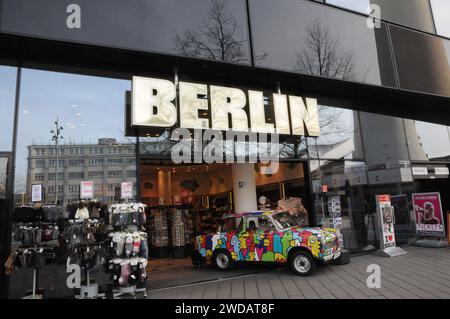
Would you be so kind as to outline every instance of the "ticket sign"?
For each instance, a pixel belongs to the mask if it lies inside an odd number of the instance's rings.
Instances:
[[[132,199],[133,197],[133,183],[131,182],[122,182],[121,185],[121,199]]]
[[[42,202],[43,200],[43,185],[41,184],[33,184],[31,187],[31,192],[32,202]]]
[[[445,232],[443,212],[441,202],[440,194],[436,192],[434,193],[420,193],[412,195],[416,222],[416,229],[418,235],[428,236],[445,236]]]
[[[92,181],[82,181],[80,185],[80,198],[83,199],[90,199],[94,197],[94,182]]]

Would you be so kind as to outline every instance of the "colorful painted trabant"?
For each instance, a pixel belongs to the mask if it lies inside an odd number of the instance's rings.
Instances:
[[[198,263],[198,258],[206,262],[209,258],[215,264],[219,270],[228,270],[238,261],[255,262],[265,262],[288,263],[295,274],[306,276],[313,272],[317,261],[329,262],[338,259],[341,253],[340,236],[336,229],[311,227],[299,227],[295,217],[286,212],[254,212],[224,216],[224,222],[216,233],[196,236],[196,251],[192,256],[194,264]]]

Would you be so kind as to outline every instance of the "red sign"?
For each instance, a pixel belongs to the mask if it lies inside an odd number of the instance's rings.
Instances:
[[[327,193],[328,191],[328,185],[322,185],[322,191],[323,193]]]
[[[379,195],[379,201],[382,202],[390,202],[390,195],[388,194],[382,194],[384,195]]]

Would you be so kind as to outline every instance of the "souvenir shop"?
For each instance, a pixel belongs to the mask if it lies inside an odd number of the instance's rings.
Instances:
[[[195,236],[215,231],[220,224],[222,216],[237,211],[274,210],[281,209],[290,210],[297,215],[301,216],[302,224],[309,225],[310,214],[308,210],[309,204],[305,182],[304,164],[300,163],[280,163],[277,172],[270,174],[260,174],[260,164],[227,164],[169,165],[163,161],[144,161],[140,165],[141,185],[141,199],[147,206],[147,222],[145,226],[150,240],[150,256],[156,258],[168,258],[175,259],[188,257],[193,247]],[[242,181],[240,188],[236,172],[244,169],[249,173],[249,177]],[[238,184],[234,187],[233,182]]]

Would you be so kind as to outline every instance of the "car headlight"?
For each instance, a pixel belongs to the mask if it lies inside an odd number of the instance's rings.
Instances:
[[[323,247],[324,246],[326,245],[326,240],[325,236],[321,235],[319,235],[321,236],[317,238],[321,240],[320,241]]]

